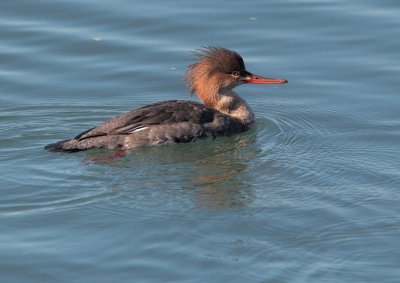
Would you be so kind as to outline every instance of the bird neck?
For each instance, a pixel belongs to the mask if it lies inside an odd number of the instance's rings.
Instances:
[[[241,98],[238,94],[231,89],[224,88],[214,89],[208,89],[202,92],[197,91],[197,94],[206,106],[213,108],[219,111],[232,117],[237,119],[244,124],[249,125],[254,122],[254,114],[252,110],[245,100]]]

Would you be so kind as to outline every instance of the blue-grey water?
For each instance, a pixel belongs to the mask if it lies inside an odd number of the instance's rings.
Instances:
[[[0,282],[366,282],[400,282],[400,1],[391,0],[373,1],[361,0],[181,1],[73,0],[1,0],[0,5]],[[45,152],[42,147],[48,143],[69,138],[115,115],[153,102],[170,99],[191,99],[182,80],[186,66],[192,62],[190,51],[210,43],[237,50],[244,58],[249,71],[262,75],[289,79],[289,84],[279,86],[247,85],[236,89],[253,108],[257,118],[256,127],[248,133],[190,144],[135,149],[128,156],[106,163],[86,163],[87,159],[108,153],[100,150],[68,154]]]

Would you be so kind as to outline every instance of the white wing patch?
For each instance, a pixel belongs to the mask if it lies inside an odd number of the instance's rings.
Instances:
[[[148,129],[148,127],[144,127],[136,129],[135,130],[130,133],[134,133],[142,131],[146,129]]]

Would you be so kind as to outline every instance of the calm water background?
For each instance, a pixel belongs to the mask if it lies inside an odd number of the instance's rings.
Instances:
[[[2,0],[0,4],[0,274],[0,282],[356,282],[399,282],[400,274],[400,52],[400,1],[390,1],[214,1],[86,1],[46,0],[28,1]],[[99,150],[67,155],[43,151],[44,144],[70,137],[115,115],[152,102],[169,99],[190,99],[182,80],[186,65],[191,63],[190,51],[209,44],[216,44],[236,50],[242,54],[250,71],[262,75],[289,79],[289,84],[281,86],[242,86],[237,89],[253,108],[257,116],[257,128],[243,135],[192,144],[136,149],[128,157],[106,164],[86,164],[83,160],[105,153]]]

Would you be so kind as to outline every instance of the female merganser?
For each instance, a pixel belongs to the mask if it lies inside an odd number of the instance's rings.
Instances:
[[[201,138],[224,136],[247,131],[254,123],[254,115],[248,104],[232,89],[237,86],[245,83],[258,84],[285,84],[288,80],[267,78],[254,75],[247,71],[242,57],[234,51],[219,47],[210,46],[195,52],[198,62],[188,67],[185,79],[191,89],[191,94],[195,93],[204,104],[192,101],[180,100],[171,100],[148,105],[113,118],[70,139],[47,145],[45,149],[53,151],[62,151],[71,152],[96,148],[116,148],[127,149],[142,146],[192,142]]]

